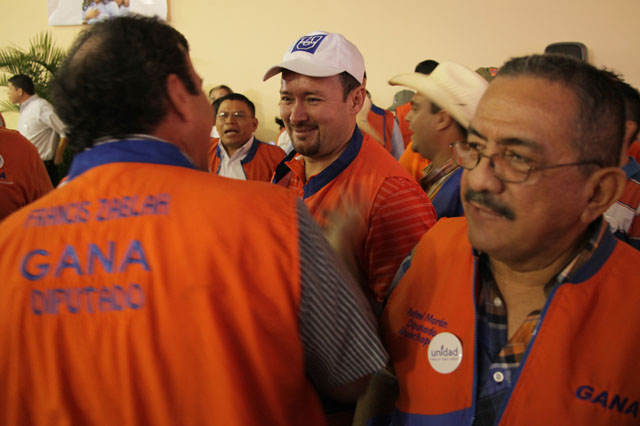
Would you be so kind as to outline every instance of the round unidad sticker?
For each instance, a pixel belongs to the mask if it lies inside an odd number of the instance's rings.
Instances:
[[[461,342],[454,334],[447,332],[443,332],[436,335],[431,341],[428,348],[428,359],[432,368],[439,373],[443,374],[447,374],[456,370],[460,364],[462,359],[462,346]]]

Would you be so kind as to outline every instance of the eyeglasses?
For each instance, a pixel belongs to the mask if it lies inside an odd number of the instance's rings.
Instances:
[[[238,121],[248,118],[248,115],[243,112],[238,111],[230,113],[228,112],[219,112],[217,115],[217,119],[219,119],[223,121],[227,121],[228,119],[232,118]]]
[[[531,173],[534,171],[571,166],[577,166],[590,164],[602,167],[601,163],[594,161],[587,161],[541,166],[536,164],[533,160],[523,157],[509,149],[490,155],[485,154],[479,150],[478,144],[466,141],[459,141],[448,145],[452,149],[451,156],[454,162],[461,167],[468,170],[474,169],[479,163],[483,157],[488,158],[493,175],[502,182],[511,183],[521,183],[526,181]]]

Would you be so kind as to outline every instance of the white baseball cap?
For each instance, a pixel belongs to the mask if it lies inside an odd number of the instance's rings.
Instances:
[[[451,62],[441,62],[430,75],[418,73],[409,73],[397,75],[389,80],[389,84],[409,87],[426,97],[433,103],[450,114],[464,128],[468,127],[480,100],[489,83],[476,72],[462,65]]]
[[[303,36],[294,42],[283,55],[282,62],[270,68],[263,77],[263,82],[279,73],[284,69],[312,77],[326,77],[336,75],[346,71],[360,83],[362,83],[365,71],[364,58],[355,45],[350,42],[341,34],[316,31]]]

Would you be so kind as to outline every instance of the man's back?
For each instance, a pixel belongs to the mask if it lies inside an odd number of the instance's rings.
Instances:
[[[72,172],[70,182],[7,220],[0,232],[0,272],[4,279],[0,304],[0,375],[7,381],[0,388],[0,416],[2,424],[48,424],[52,421],[71,424],[220,424],[299,424],[305,419],[316,425],[324,422],[314,389],[305,377],[304,349],[299,336],[300,276],[295,265],[300,265],[299,234],[295,195],[261,183],[237,183],[183,167],[180,161],[161,164],[118,162]],[[224,227],[210,217],[229,218]],[[141,146],[140,152],[152,158],[153,151]],[[244,226],[254,221],[261,226]]]

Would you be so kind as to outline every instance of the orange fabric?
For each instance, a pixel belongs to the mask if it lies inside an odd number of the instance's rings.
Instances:
[[[384,144],[384,148],[390,153],[392,152],[392,143],[393,129],[395,121],[394,115],[389,111],[376,108],[377,111],[385,113],[383,115],[376,113],[373,108],[368,112],[367,120],[369,124],[377,133],[381,137]],[[363,138],[379,144],[381,143],[374,137],[363,131]]]
[[[423,175],[423,169],[429,164],[429,160],[428,160],[412,150],[412,142],[409,142],[405,150],[399,160],[402,167],[418,182],[419,182]]]
[[[316,221],[325,229],[332,216],[345,217],[347,207],[359,206],[362,220],[357,233],[351,239],[358,265],[358,278],[372,294],[376,301],[381,302],[401,261],[419,240],[423,233],[435,223],[435,210],[422,190],[378,143],[363,138],[357,155],[336,177],[327,182],[318,182],[325,177],[321,175],[331,169],[339,170],[345,164],[340,164],[343,156],[358,144],[353,139],[344,154],[320,174],[311,178],[306,190],[316,190],[311,194],[305,194],[305,162],[299,155],[285,164],[293,171],[278,183],[293,189],[304,201]],[[396,196],[391,205],[380,201]]]
[[[49,176],[36,148],[17,131],[0,127],[0,221],[14,211],[34,201],[53,189]]]
[[[521,373],[508,400],[500,425],[539,425],[554,424],[625,425],[637,424],[640,413],[640,372],[636,367],[639,352],[636,338],[640,332],[640,316],[630,300],[640,300],[640,275],[631,272],[640,262],[640,253],[625,244],[617,243],[610,255],[606,248],[616,244],[608,234],[595,255],[605,259],[591,259],[591,276],[576,284],[568,283],[560,286],[551,297],[532,345],[521,366]],[[474,261],[467,235],[467,224],[464,218],[442,219],[423,238],[416,248],[410,267],[390,297],[382,317],[383,334],[398,377],[400,393],[396,406],[401,411],[412,414],[423,423],[406,424],[437,424],[424,421],[428,417],[458,412],[469,423],[473,403],[475,334]],[[444,331],[452,333],[462,342],[463,354],[460,366],[452,373],[440,374],[431,369],[427,354],[429,342],[433,335]],[[614,398],[621,404],[626,397],[624,409],[614,404]]]
[[[270,182],[275,169],[285,156],[284,151],[279,147],[265,143],[255,139],[253,144],[257,144],[257,151],[251,160],[242,164],[247,180],[253,180]],[[217,147],[220,140],[212,138],[212,142],[209,151],[209,169],[212,173],[216,174],[220,166],[220,159],[217,154]]]
[[[640,162],[640,143],[639,141],[635,141],[631,143],[631,144],[628,151],[629,156],[633,157],[637,160],[636,161]]]
[[[315,390],[305,376],[303,351],[298,328],[300,289],[296,196],[289,192],[261,182],[239,182],[181,167],[136,163],[114,163],[95,167],[5,220],[0,229],[0,275],[2,279],[0,298],[0,425],[271,425],[326,424]],[[259,226],[249,226],[258,211],[270,218]],[[244,265],[230,259],[228,253],[243,253]]]
[[[408,102],[402,105],[401,105],[396,108],[396,116],[402,135],[405,148],[409,145],[413,133],[409,127],[409,123],[406,119],[407,113],[411,110],[412,106],[410,102]]]

